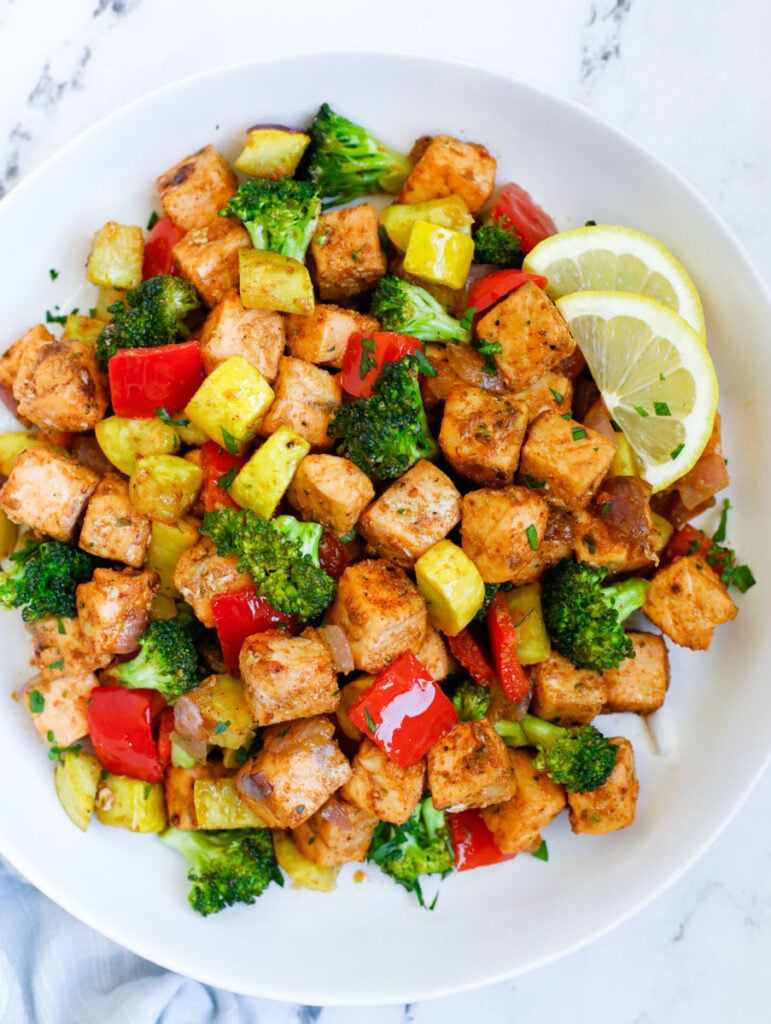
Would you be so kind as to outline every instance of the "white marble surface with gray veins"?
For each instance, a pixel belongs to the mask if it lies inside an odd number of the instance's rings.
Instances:
[[[771,60],[771,6],[759,0],[559,0],[478,0],[477,4],[396,0],[377,7],[353,0],[324,5],[305,0],[280,4],[257,0],[184,0],[0,0],[0,196],[6,193],[74,135],[123,104],[159,86],[210,67],[297,52],[347,50],[416,52],[462,59],[500,69],[584,105],[626,131],[689,180],[732,228],[767,281],[771,276]],[[771,1020],[765,985],[771,948],[771,780],[767,773],[723,834],[680,879],[633,918],[584,949],[518,979],[478,991],[419,1004],[365,1010],[303,1007],[212,994],[209,1005],[221,1008],[211,1020],[340,1024],[460,1024],[471,1021],[571,1024],[708,1024],[729,1019],[755,1024]],[[469,943],[486,942],[483,919],[470,926]],[[32,890],[16,890],[13,898],[37,906]],[[171,1004],[158,1020],[176,1021]],[[103,1020],[140,1020],[114,1013]]]

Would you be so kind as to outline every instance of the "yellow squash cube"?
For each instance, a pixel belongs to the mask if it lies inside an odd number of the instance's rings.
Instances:
[[[131,476],[139,458],[159,454],[172,454],[180,450],[180,439],[175,430],[156,417],[140,418],[128,418],[112,416],[99,422],[95,428],[96,439],[102,451],[109,461],[125,474]]]
[[[101,780],[97,794],[95,806],[97,819],[104,825],[125,828],[138,833],[150,833],[163,831],[167,824],[167,815],[163,783],[151,784],[139,779],[107,772],[106,778]]]
[[[234,777],[224,777],[195,779],[193,793],[196,818],[199,828],[206,829],[255,828],[265,827],[265,822],[249,804],[237,793]]]
[[[311,451],[311,445],[302,437],[283,425],[277,429],[251,457],[235,478],[229,492],[231,497],[241,506],[252,510],[265,520],[271,517],[288,488],[301,461]]]
[[[87,279],[97,285],[123,289],[136,289],[142,281],[142,269],[144,250],[144,233],[140,227],[119,224],[111,221],[107,223],[95,233],[87,265]]]
[[[102,771],[102,767],[96,756],[77,749],[68,749],[61,753],[54,770],[54,778],[56,793],[64,810],[73,822],[84,832],[87,828],[92,815]]]
[[[413,204],[402,204],[396,203],[386,207],[381,213],[380,220],[392,243],[403,252],[407,250],[414,224],[418,221],[423,221],[464,234],[470,237],[473,220],[465,201],[460,195],[451,195],[446,197]]]
[[[79,314],[71,314],[66,318],[62,335],[62,340],[84,341],[94,344],[106,325],[102,320]]]
[[[192,508],[196,501],[203,482],[203,470],[187,459],[172,455],[151,455],[138,460],[129,482],[130,500],[138,512],[169,524],[174,524]]]
[[[454,289],[460,289],[466,281],[474,254],[474,243],[470,236],[456,230],[452,230],[433,224],[426,220],[419,220],[413,225],[404,259],[404,270],[425,280]]]
[[[187,735],[184,731],[184,722],[196,722],[192,738],[203,739],[207,742],[228,750],[235,750],[250,743],[254,737],[254,723],[246,701],[244,684],[241,680],[223,673],[209,676],[198,686],[178,698],[175,704],[176,713],[175,728],[182,735]]]
[[[239,252],[239,273],[241,301],[244,307],[307,315],[312,314],[315,306],[313,284],[308,270],[303,264],[292,258],[266,250],[241,248]]]
[[[15,549],[17,544],[19,531],[18,525],[8,518],[5,512],[0,509],[0,560],[8,557]]]
[[[275,180],[293,176],[301,159],[311,140],[309,135],[292,129],[270,126],[252,128],[247,133],[246,145],[235,162],[235,167],[246,174]]]
[[[416,561],[414,566],[417,586],[426,602],[428,610],[428,621],[436,628],[451,636],[458,634],[470,623],[484,603],[485,591],[483,580],[475,565],[462,549],[450,541],[445,539],[438,542]]]
[[[159,594],[174,598],[180,595],[173,581],[174,570],[182,553],[195,545],[199,538],[199,531],[194,524],[183,519],[173,523],[168,523],[153,519],[151,530],[151,538],[147,553],[145,567],[158,573],[160,580]]]
[[[242,453],[255,435],[265,414],[273,401],[274,392],[259,370],[242,355],[233,355],[217,366],[204,380],[186,407],[185,416],[211,439],[233,454]]]
[[[608,472],[608,476],[639,476],[639,472],[634,455],[624,432],[614,432],[614,438],[617,444],[617,450],[610,468]]]
[[[541,585],[538,581],[512,589],[506,593],[506,602],[516,628],[517,638],[517,655],[523,665],[536,664],[548,658],[551,652],[551,645],[543,617],[541,597]]]

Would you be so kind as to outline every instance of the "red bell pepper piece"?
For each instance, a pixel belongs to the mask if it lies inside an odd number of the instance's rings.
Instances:
[[[228,489],[237,473],[247,460],[245,456],[230,453],[213,441],[207,441],[201,448],[202,458],[201,464],[204,475],[204,480],[201,495],[205,511],[212,511],[229,508],[239,508],[237,504],[230,496]]]
[[[402,768],[408,768],[418,763],[433,746],[458,723],[458,715],[452,703],[437,685],[431,675],[413,654],[405,651],[377,675],[372,685],[357,698],[348,710],[349,720],[384,751],[389,758]]]
[[[448,813],[447,818],[452,846],[454,851],[456,870],[462,871],[513,859],[517,855],[513,853],[508,854],[501,851],[495,842],[492,834],[477,809],[469,809],[460,812]]]
[[[468,629],[464,629],[454,636],[445,636],[452,654],[469,673],[476,684],[487,686],[495,677],[495,673],[484,652]]]
[[[504,269],[494,271],[483,278],[471,291],[468,302],[469,306],[473,307],[477,315],[489,308],[511,292],[517,289],[527,282],[532,281],[543,289],[547,283],[547,278],[543,276],[516,269]]]
[[[108,771],[141,779],[150,783],[160,782],[163,777],[163,769],[154,732],[154,723],[166,703],[157,691],[145,689],[130,690],[119,687],[95,687],[90,694],[87,710],[89,732],[97,757]]]
[[[417,349],[422,349],[422,342],[413,337],[392,332],[373,332],[369,334],[355,332],[350,336],[344,357],[339,378],[342,388],[349,394],[356,397],[371,397],[373,386],[385,362],[395,362]]]
[[[336,536],[328,531],[324,531],[320,539],[319,548],[319,561],[321,569],[334,579],[338,580],[349,563],[349,557],[344,545]]]
[[[108,372],[113,410],[116,415],[129,418],[152,417],[161,408],[171,415],[184,408],[203,380],[203,367],[199,344],[195,340],[152,348],[120,349],[109,361]]]
[[[143,281],[162,274],[176,274],[177,270],[172,254],[172,247],[185,235],[185,231],[177,226],[166,214],[157,220],[149,232],[144,251],[142,275]]]
[[[517,655],[518,638],[515,625],[503,593],[499,591],[492,600],[487,615],[489,638],[497,674],[505,694],[515,703],[524,703],[531,693],[531,683]]]
[[[264,598],[258,594],[255,588],[251,587],[238,592],[221,594],[212,597],[211,606],[218,637],[228,671],[235,675],[239,675],[239,657],[242,644],[248,636],[284,625],[292,626],[296,624],[296,618],[281,612],[276,609]]]
[[[674,533],[667,544],[665,554],[668,559],[672,559],[683,556],[697,554],[706,559],[707,553],[714,549],[717,553],[717,545],[708,535],[687,523]]]
[[[523,250],[526,254],[539,242],[545,238],[557,233],[557,227],[552,219],[532,198],[529,193],[515,183],[509,183],[503,188],[497,201],[491,210],[491,217],[495,223],[504,228],[511,228],[517,235]]]

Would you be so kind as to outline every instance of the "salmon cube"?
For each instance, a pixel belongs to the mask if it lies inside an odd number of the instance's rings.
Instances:
[[[606,670],[603,676],[605,695],[603,712],[610,713],[634,712],[640,714],[649,714],[661,706],[664,702],[669,683],[669,658],[664,638],[656,634],[628,631],[634,648],[635,656],[624,660],[617,668]]]
[[[525,750],[514,749],[509,751],[509,757],[516,779],[516,791],[508,801],[483,808],[480,812],[484,822],[492,833],[495,843],[502,852],[509,854],[535,850],[541,842],[541,831],[556,818],[566,806],[566,795],[563,787],[552,782],[545,773],[535,768],[532,754]]]
[[[14,402],[13,395],[13,387],[16,377],[23,350],[27,343],[38,343],[42,341],[53,342],[55,338],[44,325],[40,324],[31,328],[7,349],[0,357],[0,388],[8,398],[7,404]]]
[[[368,476],[347,459],[327,454],[309,454],[300,463],[287,492],[287,500],[305,521],[319,522],[337,536],[343,536],[353,529],[362,513],[375,496],[374,488]]]
[[[211,606],[211,598],[217,595],[246,589],[252,585],[251,575],[239,571],[237,567],[239,559],[237,555],[220,556],[214,544],[207,538],[203,538],[180,555],[173,577],[174,586],[179,590],[184,600],[193,607],[196,617],[208,628],[214,627],[215,621]]]
[[[606,783],[594,791],[583,793],[568,793],[567,798],[570,810],[570,825],[573,833],[602,834],[619,830],[632,824],[635,816],[639,785],[635,767],[633,748],[630,742],[622,737],[612,737],[611,741],[618,749],[615,766]]]
[[[378,499],[368,507],[359,520],[358,531],[375,553],[407,569],[411,569],[416,560],[451,532],[461,519],[461,496],[448,476],[427,460],[420,460],[386,489]]]
[[[378,824],[377,817],[349,803],[334,793],[321,808],[292,832],[292,837],[300,852],[308,859],[321,866],[335,866],[364,860]]]
[[[733,619],[738,610],[716,572],[697,554],[674,559],[670,564],[656,572],[652,579],[643,610],[650,620],[676,644],[696,650],[705,650],[709,648],[715,627]]]
[[[512,797],[516,788],[516,780],[510,764],[507,747],[490,722],[483,718],[476,721],[460,722],[429,751],[426,759],[427,765],[428,787],[432,794],[433,802],[438,809],[460,810],[483,807],[504,802]]]
[[[341,794],[348,802],[382,820],[396,825],[405,823],[414,812],[425,790],[426,768],[424,759],[409,768],[403,768],[389,759],[385,753],[368,738],[364,737],[351,763],[352,775],[341,789]]]
[[[243,305],[238,291],[234,289],[228,292],[217,304],[206,319],[201,333],[200,342],[204,371],[208,375],[221,363],[234,355],[244,356],[271,384],[276,376],[286,340],[285,318],[278,312],[259,309],[246,309]]]
[[[103,477],[87,505],[78,545],[84,550],[99,557],[120,562],[139,569],[144,563],[151,538],[151,518],[136,511],[130,499],[128,481],[116,474],[108,473]]]
[[[288,347],[291,355],[318,365],[340,369],[351,334],[357,332],[367,335],[380,329],[379,322],[373,317],[332,304],[317,303],[312,315],[291,314],[287,317],[286,326]]]
[[[517,400],[526,404],[529,423],[542,412],[549,410],[554,411],[562,415],[572,410],[573,394],[573,384],[570,378],[557,370],[549,370],[539,377],[531,384],[517,394]]]
[[[519,462],[519,454],[528,421],[527,405],[507,394],[496,395],[483,389],[466,384],[462,384],[452,389],[446,399],[438,440],[443,453],[450,464],[457,472],[478,485],[494,487],[511,484]]]
[[[160,176],[156,184],[159,197],[166,213],[176,225],[185,230],[202,228],[215,219],[220,208],[224,207],[238,186],[235,175],[221,154],[210,144],[196,153],[185,158]]]
[[[500,344],[502,350],[493,356],[500,376],[509,389],[518,392],[528,387],[549,370],[554,368],[573,351],[575,344],[568,327],[558,309],[544,291],[533,282],[528,282],[510,294],[481,317],[477,324],[477,336],[488,343]]]
[[[251,248],[251,241],[247,231],[240,222],[231,218],[217,218],[209,224],[190,230],[172,249],[172,254],[182,276],[191,281],[209,308],[215,307],[231,291],[238,288],[240,278],[239,259],[239,249]]]
[[[32,639],[34,658],[34,663],[41,675],[45,677],[62,675],[75,676],[86,675],[107,666],[112,659],[112,654],[98,652],[84,635],[78,618],[45,617],[24,624]]]
[[[330,720],[321,715],[293,722],[270,726],[263,735],[263,746],[239,770],[236,777],[236,788],[240,795],[263,819],[269,827],[294,829],[309,818],[347,781],[351,774],[350,764],[340,750],[334,738],[335,727]]]
[[[373,288],[386,271],[386,259],[380,246],[378,213],[369,203],[362,204],[322,214],[309,250],[314,269],[315,281],[321,302],[337,302],[349,300]]]
[[[421,391],[425,409],[430,413],[445,403],[452,390],[458,386],[465,386],[465,383],[455,370],[447,356],[447,346],[440,344],[429,344],[425,346],[426,355],[435,371],[435,376],[425,376],[421,382]]]
[[[527,488],[511,486],[498,489],[479,489],[465,494],[462,503],[462,548],[474,563],[486,583],[512,582],[523,585],[537,578],[540,568],[537,553],[546,528],[549,507],[539,494]]]
[[[605,703],[606,688],[603,675],[592,670],[577,668],[566,658],[553,650],[548,658],[532,667],[530,673],[534,691],[530,711],[539,717],[565,725],[589,723],[602,711]]]
[[[587,505],[607,474],[616,452],[616,445],[612,440],[572,419],[566,419],[554,411],[546,411],[537,417],[530,426],[520,454],[520,474],[522,479],[531,478],[542,486],[542,493],[552,502],[567,508]]]
[[[480,144],[464,142],[447,135],[436,135],[421,147],[422,153],[404,183],[398,198],[398,203],[416,203],[458,194],[463,198],[472,214],[477,213],[492,195],[495,182],[496,162],[486,148]]]
[[[398,654],[411,650],[424,638],[427,622],[427,612],[425,602],[417,587],[402,569],[385,560],[367,559],[346,567],[339,580],[335,601],[326,613],[326,622],[342,627],[350,644],[356,668],[364,672],[375,673],[387,666]]]
[[[84,635],[97,652],[103,653],[122,654],[130,653],[137,649],[139,638],[148,624],[151,604],[159,588],[160,579],[157,573],[151,571],[121,570],[96,568],[91,581],[79,585],[76,590],[76,601],[80,623]]]
[[[23,698],[36,729],[43,738],[63,748],[71,745],[88,734],[87,707],[92,689],[100,684],[92,672],[73,675],[40,675],[30,680],[23,692]]]
[[[73,541],[77,527],[89,499],[99,483],[99,476],[66,456],[41,447],[26,450],[17,457],[8,478],[0,491],[0,507],[13,522],[26,524],[34,530],[61,541],[69,542]]]
[[[436,682],[446,678],[453,666],[453,661],[440,631],[429,624],[421,642],[417,647],[413,648],[412,652]]]
[[[586,509],[574,508],[573,513],[574,527],[574,552],[577,561],[607,568],[612,576],[655,567],[658,561],[658,534],[651,522],[651,532],[645,533],[640,537],[627,535],[615,528],[603,518]]]
[[[317,449],[331,448],[335,441],[327,435],[327,429],[342,403],[342,392],[336,376],[313,364],[290,356],[283,356],[280,361],[274,387],[275,396],[258,432],[266,438],[284,425],[301,436]]]
[[[240,673],[245,685],[246,700],[255,724],[261,726],[334,711],[339,703],[339,688],[330,652],[315,630],[307,628],[301,636],[289,636],[278,630],[269,630],[247,637],[242,646],[239,659]]]

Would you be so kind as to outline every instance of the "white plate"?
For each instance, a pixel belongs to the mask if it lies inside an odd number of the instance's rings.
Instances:
[[[688,186],[638,146],[582,109],[500,75],[459,64],[408,57],[345,54],[284,59],[210,73],[152,95],[94,126],[27,179],[0,206],[0,280],[3,284],[2,345],[10,344],[57,302],[66,311],[82,284],[83,266],[93,231],[107,220],[144,224],[155,203],[156,175],[209,141],[234,159],[247,126],[261,122],[303,126],[323,100],[405,152],[420,134],[442,132],[485,143],[499,160],[499,180],[523,183],[564,228],[591,220],[629,225],[660,238],[690,270],[701,292],[720,381],[725,441],[733,483],[729,536],[761,582],[743,598],[738,620],[720,630],[708,655],[674,651],[668,711],[676,742],[667,756],[657,755],[639,720],[630,716],[610,725],[635,740],[642,786],[636,825],[610,837],[572,836],[563,817],[548,830],[549,863],[523,856],[511,863],[454,876],[443,883],[436,911],[429,913],[373,867],[358,885],[349,870],[332,896],[274,887],[256,904],[200,920],[187,906],[184,861],[155,839],[95,825],[83,836],[65,817],[55,797],[47,752],[21,707],[5,702],[0,749],[1,852],[39,888],[83,921],[152,961],[237,992],[315,1004],[361,1004],[419,1000],[510,977],[578,948],[626,919],[676,878],[710,843],[747,795],[769,756],[768,732],[757,725],[770,711],[767,685],[769,548],[756,542],[766,534],[770,494],[768,401],[770,305],[760,281],[731,235]],[[27,639],[15,616],[0,621],[5,663],[2,687],[7,694],[30,675]],[[61,272],[52,284],[48,268]]]

